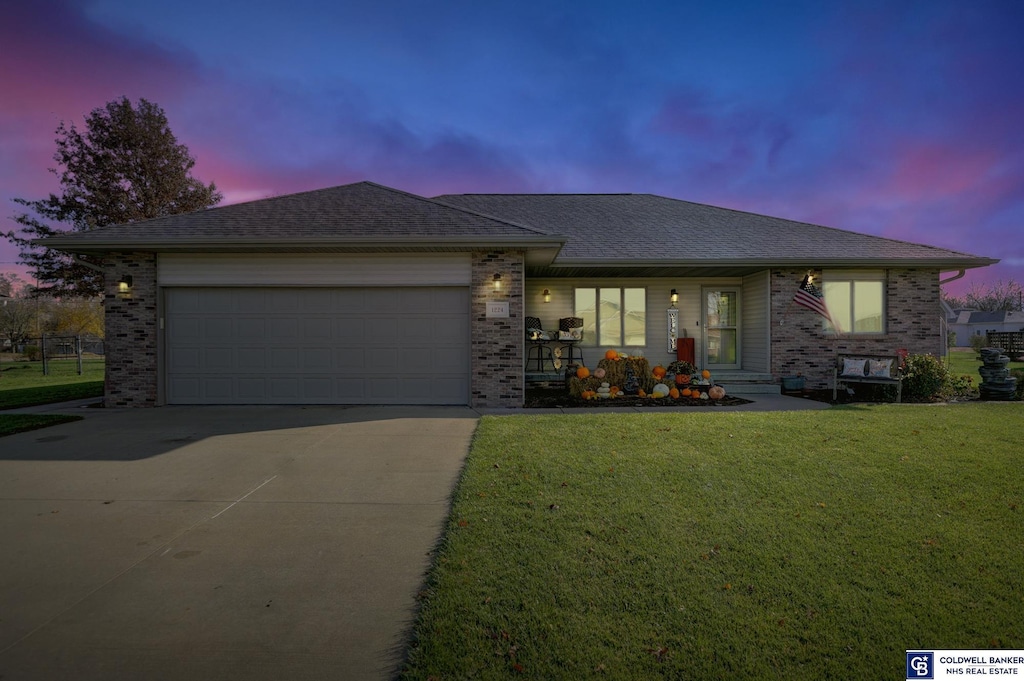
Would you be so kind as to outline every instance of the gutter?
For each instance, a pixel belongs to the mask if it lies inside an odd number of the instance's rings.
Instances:
[[[961,268],[957,274],[949,278],[944,280],[940,280],[939,284],[942,285],[955,281],[964,277],[966,273],[966,269]]]

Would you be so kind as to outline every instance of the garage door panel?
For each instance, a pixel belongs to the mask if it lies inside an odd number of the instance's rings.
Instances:
[[[266,397],[267,391],[265,378],[239,378],[237,381],[237,388],[239,397],[246,400],[261,401]]]
[[[267,307],[267,301],[266,292],[261,289],[231,289],[232,297],[232,311],[240,313],[262,313],[266,311]]]
[[[169,403],[251,404],[256,403],[354,404],[365,403],[420,404],[467,404],[469,395],[469,296],[467,288],[413,288],[287,289],[254,288],[190,289],[166,288],[166,394]]]
[[[204,349],[202,361],[202,367],[218,372],[236,370],[234,359],[237,353],[228,348],[208,347]]]
[[[240,373],[249,373],[263,370],[267,368],[266,351],[264,348],[239,348],[236,352],[236,366]]]
[[[197,371],[201,370],[201,352],[200,348],[183,348],[181,349],[172,349],[168,354],[168,368],[169,372],[178,373],[182,372]]]
[[[271,341],[285,339],[296,339],[299,335],[299,330],[298,319],[295,317],[288,317],[284,318],[273,318],[269,320],[268,327],[268,335]],[[289,312],[294,313],[291,309]]]
[[[240,317],[235,320],[235,332],[238,338],[245,338],[258,339],[263,337],[266,333],[266,322],[264,318],[244,317]]]
[[[302,333],[306,338],[315,339],[331,339],[332,335],[332,320],[328,317],[322,317],[318,318],[304,318],[302,321]]]

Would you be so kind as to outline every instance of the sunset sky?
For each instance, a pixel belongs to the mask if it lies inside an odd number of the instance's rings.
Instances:
[[[52,168],[56,127],[61,121],[81,123],[87,112],[121,96],[148,99],[164,107],[172,129],[197,159],[196,177],[217,183],[228,203],[366,180],[424,195],[472,192],[646,192],[918,242],[1001,259],[1000,265],[971,272],[951,289],[958,294],[974,283],[1024,277],[1024,1],[1004,0],[698,2],[508,1],[284,1],[8,0],[0,26],[0,230],[15,228],[13,197],[40,198],[59,189]],[[0,271],[19,271],[16,247],[0,240]]]

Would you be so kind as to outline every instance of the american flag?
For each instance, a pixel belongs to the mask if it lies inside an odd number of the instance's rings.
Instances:
[[[793,301],[799,305],[809,309],[815,312],[826,319],[832,326],[837,334],[842,332],[840,327],[833,318],[824,300],[822,291],[811,282],[811,275],[805,275],[803,280],[794,297]]]

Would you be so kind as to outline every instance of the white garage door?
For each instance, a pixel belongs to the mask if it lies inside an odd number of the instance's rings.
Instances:
[[[469,290],[463,287],[407,287],[395,288],[165,288],[166,397],[169,404],[467,404],[469,400]]]

